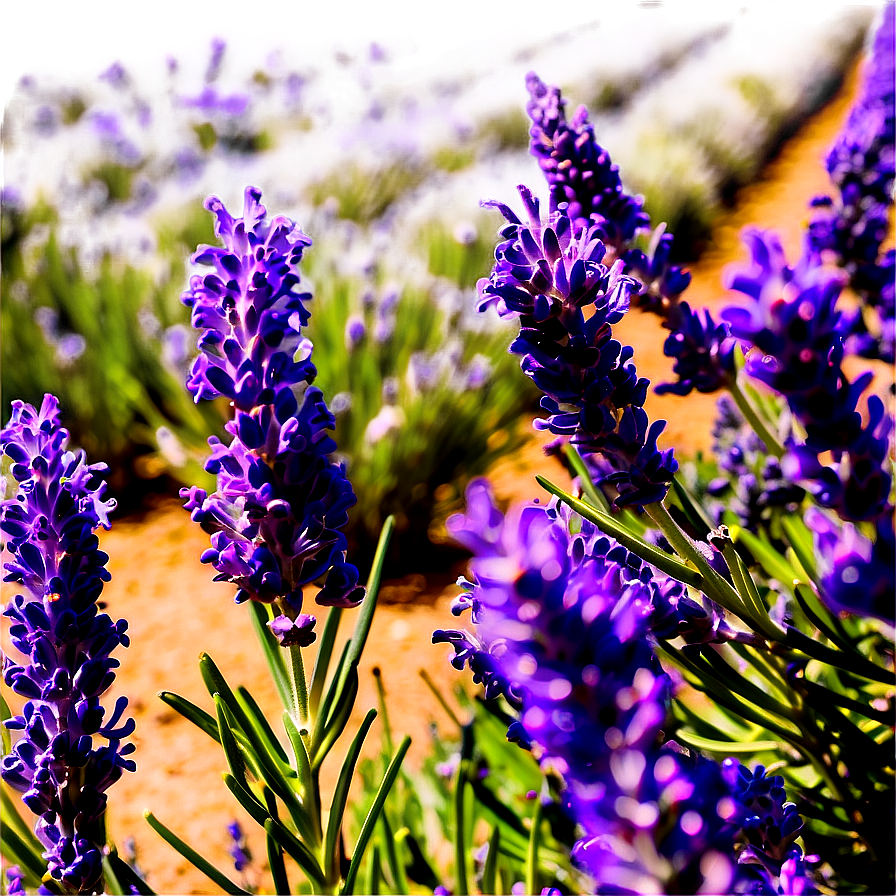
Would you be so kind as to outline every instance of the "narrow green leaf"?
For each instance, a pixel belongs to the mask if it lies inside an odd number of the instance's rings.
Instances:
[[[771,578],[776,579],[782,586],[792,589],[794,581],[802,580],[799,572],[788,563],[785,558],[772,548],[765,540],[758,537],[751,532],[739,526],[731,526],[730,530],[732,538],[735,542],[743,542]]]
[[[369,896],[377,896],[380,892],[380,859],[379,846],[376,842],[371,849],[371,857],[367,867],[367,874],[365,879],[363,893]]]
[[[47,870],[47,864],[40,853],[34,852],[30,844],[25,841],[14,827],[3,824],[2,853],[13,864],[18,864],[22,870],[30,886],[37,888]]]
[[[405,736],[386,772],[363,824],[349,867],[341,893],[348,894],[353,892],[355,882],[366,848],[371,837],[380,812],[400,769],[401,764],[411,743],[411,737]]]
[[[762,752],[776,751],[782,753],[786,753],[786,748],[783,743],[776,741],[764,740],[749,742],[719,741],[702,737],[690,731],[680,730],[676,734],[676,740],[680,740],[686,745],[701,750],[718,753],[748,754]]]
[[[311,751],[315,752],[324,732],[342,675],[343,670],[348,668],[348,653],[351,645],[351,641],[346,641],[344,645],[338,662],[334,671],[334,675],[330,685],[327,689],[314,721],[311,739]]]
[[[762,600],[750,573],[731,541],[725,541],[722,553],[731,574],[734,585],[749,615],[751,623],[760,634],[777,641],[780,637],[780,628],[770,619],[767,607]]]
[[[812,536],[805,524],[802,520],[785,514],[781,519],[782,526],[787,537],[788,541],[803,569],[816,585],[820,583],[815,559]]]
[[[543,809],[540,797],[536,796],[526,860],[525,873],[526,893],[535,893],[541,891],[537,888],[538,878],[538,857],[541,838],[541,826]]]
[[[700,573],[677,560],[670,555],[647,544],[614,519],[567,493],[540,475],[536,475],[536,481],[546,490],[557,497],[582,516],[595,524],[600,530],[614,538],[621,544],[641,559],[679,581],[699,589],[703,590],[704,580]]]
[[[467,870],[467,859],[465,807],[466,785],[469,775],[469,760],[463,758],[458,766],[455,778],[455,788],[453,800],[454,843],[455,861],[456,889],[458,893],[469,893]]]
[[[120,882],[110,861],[111,855],[103,855],[102,861],[104,885],[104,893],[112,894],[112,896],[127,896],[127,891]]]
[[[249,691],[244,686],[237,686],[236,696],[257,730],[263,735],[264,741],[273,753],[285,764],[289,764],[289,760],[283,745],[271,727],[265,715]]]
[[[249,718],[222,674],[210,656],[203,652],[199,658],[200,672],[209,694],[212,698],[217,692],[232,713],[239,728],[249,735],[252,725]]]
[[[317,888],[322,888],[325,884],[324,874],[317,861],[306,845],[284,826],[270,817],[265,824],[265,830],[287,854],[293,858]]]
[[[246,773],[246,765],[245,760],[232,732],[232,719],[220,695],[216,694],[214,698],[220,739],[227,762],[231,772],[235,778],[244,788],[249,789]]]
[[[345,685],[336,711],[327,726],[320,743],[313,745],[312,770],[317,771],[335,742],[344,730],[351,715],[358,689],[358,676],[356,666],[351,666],[347,676]]]
[[[399,843],[393,832],[388,819],[388,813],[385,809],[380,814],[379,823],[382,828],[382,838],[388,866],[392,875],[396,892],[402,894],[409,892],[407,879],[403,865],[398,852]]]
[[[492,894],[496,893],[496,880],[498,855],[500,848],[501,837],[500,826],[496,824],[493,828],[488,845],[488,850],[484,867],[481,886],[483,894]]]
[[[154,816],[152,812],[147,810],[144,814],[147,821],[154,830],[181,855],[228,894],[248,895],[248,892],[234,882],[189,846]]]
[[[0,820],[3,828],[7,829],[11,827],[16,830],[26,845],[33,851],[36,856],[41,857],[45,848],[37,838],[28,824],[22,817],[19,811],[19,805],[4,784],[0,788]]]
[[[10,730],[6,727],[5,722],[12,717],[12,713],[4,696],[0,692],[0,745],[2,745],[2,755],[5,756],[11,752],[11,737]]]
[[[118,855],[117,851],[113,850],[108,856],[104,857],[104,864],[114,875],[124,894],[129,894],[135,891],[142,896],[155,896],[155,892],[138,873]]]
[[[330,716],[332,717],[341,712],[350,673],[356,668],[362,654],[369,632],[377,602],[382,572],[389,544],[395,523],[394,517],[390,515],[383,525],[366,588],[366,596],[362,602],[354,630],[350,640],[345,662],[339,669],[336,689],[330,704]],[[330,717],[325,724],[330,727]]]
[[[271,618],[268,607],[256,601],[249,601],[250,607],[250,617],[257,636],[261,645],[263,653],[279,696],[285,708],[290,709],[292,705],[292,699],[288,676],[282,656],[282,649],[267,624]]]
[[[161,691],[158,695],[160,699],[215,740],[220,743],[220,736],[216,719],[207,712],[186,699],[168,691]]]
[[[363,720],[359,729],[348,750],[339,775],[332,800],[325,839],[324,863],[331,873],[337,872],[338,854],[337,847],[349,791],[352,781],[356,764],[362,748],[364,740],[377,714],[376,710],[371,708]]]
[[[256,823],[263,827],[270,815],[268,811],[250,791],[247,787],[242,784],[230,773],[224,773],[222,776],[225,784],[234,796]]]
[[[271,871],[273,886],[273,892],[277,894],[291,894],[291,890],[283,856],[283,851],[275,839],[270,833],[266,832],[266,844],[269,867]]]
[[[716,526],[706,514],[704,510],[687,488],[680,481],[676,475],[672,480],[673,491],[690,523],[704,538]]]
[[[568,442],[563,445],[563,451],[567,461],[573,472],[579,478],[583,492],[593,506],[606,513],[610,513],[610,508],[605,496],[595,487],[589,471],[581,455],[573,444]]]
[[[327,618],[324,624],[309,686],[309,707],[312,719],[316,719],[326,679],[328,674],[331,657],[343,611],[338,607],[331,607],[328,612]]]

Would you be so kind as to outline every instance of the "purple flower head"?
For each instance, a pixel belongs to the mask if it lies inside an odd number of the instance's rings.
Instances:
[[[128,75],[122,64],[116,60],[105,70],[99,75],[99,79],[106,82],[115,88],[121,88],[127,85],[128,81]]]
[[[649,217],[643,210],[643,197],[634,197],[624,193],[618,169],[612,162],[608,153],[596,141],[586,108],[578,107],[570,124],[566,119],[565,104],[558,88],[545,85],[533,72],[527,75],[527,87],[530,97],[526,110],[532,122],[530,130],[530,152],[537,160],[549,184],[552,210],[565,203],[570,219],[599,224],[603,241],[620,256],[638,231],[649,225]]]
[[[209,84],[217,79],[220,73],[226,48],[226,41],[218,37],[214,37],[211,42],[209,60],[205,76],[205,82]]]
[[[195,361],[187,385],[196,400],[227,395],[240,410],[251,410],[262,399],[268,399],[280,383],[296,383],[313,378],[315,371],[309,359],[310,345],[300,334],[310,315],[306,307],[311,294],[297,290],[300,282],[298,267],[304,250],[312,241],[289,219],[279,216],[267,222],[260,191],[251,187],[246,190],[243,217],[235,220],[217,197],[209,197],[204,206],[216,216],[215,231],[225,247],[201,246],[191,259],[196,264],[210,265],[214,271],[205,275],[193,275],[182,300],[192,311],[192,323],[202,334],[197,345],[202,351]]]
[[[785,475],[778,459],[768,454],[766,445],[746,422],[730,397],[724,394],[717,402],[717,415],[713,428],[713,451],[723,476],[709,483],[708,491],[711,496],[724,498],[716,510],[717,522],[722,522],[723,511],[730,510],[739,518],[742,526],[752,531],[768,524],[771,515],[780,510],[795,512],[806,495],[805,490]]]
[[[661,420],[651,425],[642,409],[649,382],[638,376],[632,360],[633,351],[612,338],[611,324],[621,320],[637,282],[623,274],[621,260],[608,269],[602,264],[605,252],[596,227],[572,221],[563,209],[554,212],[546,225],[541,221],[538,201],[527,188],[519,187],[529,222],[524,224],[508,206],[493,202],[509,222],[500,233],[504,239],[496,249],[496,262],[490,278],[479,281],[480,310],[494,303],[502,316],[519,316],[520,330],[509,351],[522,357],[521,367],[544,394],[541,405],[549,414],[535,426],[572,438],[585,453],[603,452],[613,465],[612,482],[619,493],[615,503],[641,505],[662,498],[678,465],[670,452],[659,452],[655,441],[665,425]]]
[[[843,339],[849,331],[842,314],[835,307],[844,282],[841,274],[813,266],[804,258],[794,269],[787,264],[779,239],[773,234],[749,228],[744,236],[752,255],[751,267],[730,277],[728,285],[752,299],[747,307],[727,307],[723,312],[733,335],[755,347],[746,360],[746,371],[785,397],[793,414],[807,432],[804,444],[794,446],[782,466],[786,476],[810,480],[817,500],[826,506],[834,507],[847,519],[869,519],[880,515],[888,504],[891,478],[886,468],[891,423],[879,399],[873,396],[868,401],[869,422],[863,425],[858,403],[873,374],[869,372],[850,382],[842,370]],[[842,469],[822,466],[817,455],[830,450]]]
[[[269,627],[276,637],[281,646],[291,646],[296,645],[304,647],[313,643],[316,638],[316,633],[312,630],[316,622],[315,617],[305,614],[301,614],[294,620],[282,614],[269,622]]]
[[[354,351],[364,338],[366,334],[366,329],[364,321],[362,317],[356,315],[349,318],[346,323],[345,330],[345,344],[348,351]]]
[[[239,118],[245,114],[250,104],[250,97],[244,94],[237,94],[225,95],[221,93],[213,86],[207,84],[197,96],[193,97],[181,96],[180,101],[185,108],[194,108],[209,116],[220,114],[228,117]]]
[[[227,825],[227,831],[230,841],[230,843],[228,851],[232,859],[235,870],[242,873],[252,862],[252,855],[247,844],[246,839],[241,827],[237,821],[235,821]]]
[[[431,386],[438,381],[444,359],[440,353],[428,359],[422,352],[415,352],[412,356],[409,371],[412,387],[416,393],[426,386]]]
[[[23,664],[6,656],[3,677],[9,688],[26,699],[22,712],[6,721],[6,727],[23,732],[0,767],[0,775],[11,788],[23,794],[22,801],[39,818],[35,832],[45,848],[49,875],[59,884],[76,892],[95,892],[102,879],[103,817],[106,805],[105,791],[127,771],[134,771],[133,745],[120,745],[135,729],[132,718],[121,723],[128,699],[120,697],[109,716],[99,700],[113,682],[119,661],[110,655],[118,645],[128,646],[127,623],[98,612],[97,601],[110,575],[106,569],[107,555],[99,550],[95,529],[109,527],[108,516],[116,501],[103,498],[105,464],[87,465],[85,455],[67,450],[69,434],[60,424],[58,400],[48,393],[39,410],[21,401],[14,402],[10,421],[0,434],[1,451],[11,460],[11,476],[19,484],[16,495],[0,504],[0,528],[11,556],[4,579],[21,587],[2,611],[11,621],[9,635],[12,645],[28,659]]]
[[[243,219],[234,219],[214,196],[205,205],[216,215],[216,231],[225,247],[201,247],[192,260],[213,266],[214,273],[193,276],[182,301],[192,309],[193,326],[201,331],[198,355],[187,383],[196,400],[226,395],[234,405],[234,418],[225,426],[232,438],[229,444],[210,438],[212,453],[205,468],[218,476],[218,490],[212,496],[197,488],[181,490],[193,518],[212,534],[212,547],[201,556],[218,570],[216,579],[236,583],[238,602],[249,599],[271,602],[283,597],[291,620],[300,613],[303,587],[328,573],[326,583],[316,599],[322,605],[355,606],[363,596],[356,568],[345,561],[347,511],[357,502],[343,467],[329,459],[337,447],[329,434],[336,423],[319,390],[309,384],[316,371],[310,359],[312,347],[300,330],[307,323],[310,294],[299,291],[298,263],[310,241],[289,219],[278,217],[268,222],[258,189],[246,189]]]
[[[893,624],[896,614],[896,541],[892,514],[884,514],[877,522],[875,540],[867,539],[852,523],[837,524],[821,512],[811,509],[806,516],[806,523],[813,530],[822,575],[821,598],[835,612],[845,611],[862,616],[872,616]]]
[[[475,481],[469,486],[467,515],[449,518],[448,530],[475,554],[470,566],[474,579],[457,609],[471,608],[480,647],[495,673],[512,688],[520,718],[507,736],[525,742],[544,764],[559,772],[566,786],[562,802],[586,833],[573,854],[611,892],[644,892],[626,882],[649,879],[655,892],[696,892],[699,886],[719,883],[719,893],[734,880],[733,841],[738,813],[715,763],[691,763],[658,746],[671,684],[654,656],[650,640],[654,626],[662,638],[689,630],[686,611],[670,627],[669,616],[688,601],[680,584],[659,580],[631,554],[600,534],[594,526],[562,506],[527,505],[501,516],[484,481]],[[642,847],[630,848],[635,836],[654,859],[643,865]]]
[[[703,394],[713,392],[723,387],[728,377],[734,373],[734,342],[725,324],[715,324],[708,309],[692,312],[687,302],[682,302],[677,307],[674,326],[669,326],[672,331],[664,343],[664,355],[675,359],[673,370],[678,377],[678,382],[658,384],[654,389],[657,394],[671,393],[684,396],[695,389]]]
[[[6,181],[0,189],[0,209],[6,212],[20,212],[28,203],[28,192],[23,184],[17,183],[14,181]]]

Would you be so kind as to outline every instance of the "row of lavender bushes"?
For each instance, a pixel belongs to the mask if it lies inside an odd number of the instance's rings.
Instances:
[[[412,96],[399,90],[411,63],[373,46],[365,58],[289,67],[282,57],[241,78],[222,42],[216,42],[202,72],[170,59],[162,88],[151,92],[136,74],[114,64],[89,88],[24,79],[6,113],[5,187],[2,205],[2,326],[18,338],[2,342],[4,389],[36,405],[47,391],[63,402],[75,444],[110,463],[112,489],[131,508],[146,490],[176,490],[177,484],[201,481],[206,432],[222,433],[227,408],[194,407],[180,385],[191,352],[185,310],[179,301],[186,253],[214,238],[208,221],[183,205],[183,196],[253,179],[317,233],[320,246],[306,267],[317,298],[309,333],[323,359],[320,384],[333,399],[342,434],[339,449],[348,462],[359,499],[349,521],[350,540],[370,557],[384,516],[396,514],[401,542],[412,555],[427,549],[434,515],[458,500],[464,476],[483,472],[493,458],[520,444],[516,421],[535,400],[535,391],[520,377],[507,376],[510,329],[493,314],[474,322],[469,291],[490,263],[495,212],[477,214],[470,190],[523,175],[526,116],[506,120],[507,79],[522,63],[473,71],[471,86],[448,72],[429,73]],[[761,158],[785,122],[804,118],[842,73],[868,20],[861,11],[821,20],[800,34],[794,51],[729,61],[738,43],[767,44],[779,32],[752,13],[701,21],[644,10],[534,49],[534,59],[566,73],[597,106],[615,141],[632,146],[624,153],[631,183],[663,203],[654,210],[675,229],[687,255],[697,250],[692,236],[704,234],[725,183],[745,180],[744,160]],[[715,78],[726,87],[649,135],[643,129],[666,84]],[[710,158],[687,130],[706,115],[723,117],[718,130],[738,135],[734,145]],[[653,177],[686,156],[694,161],[669,184]],[[625,31],[637,31],[643,53],[622,53]],[[340,101],[327,103],[323,90],[337,77]],[[438,376],[447,363],[465,368],[457,377]],[[314,160],[297,168],[294,158]]]
[[[478,307],[520,326],[509,351],[542,395],[540,427],[556,435],[551,447],[577,477],[574,494],[540,479],[551,499],[501,511],[484,479],[470,482],[465,512],[449,519],[449,532],[474,556],[452,612],[469,615],[470,629],[434,632],[481,689],[457,710],[457,742],[442,741],[423,774],[401,769],[410,739],[394,743],[387,723],[379,759],[360,759],[377,710],[371,709],[348,745],[342,739],[358,692],[358,665],[370,628],[394,517],[387,517],[365,586],[347,555],[345,528],[355,495],[331,433],[339,425],[316,382],[311,295],[299,269],[312,242],[288,217],[268,217],[259,189],[247,188],[241,218],[209,198],[218,245],[200,245],[184,301],[201,336],[186,386],[197,402],[229,402],[225,438],[212,437],[205,467],[216,485],[184,487],[185,507],[212,538],[202,558],[246,605],[283,706],[282,729],[204,653],[199,665],[211,699],[204,709],[166,690],[160,697],[222,746],[228,790],[264,832],[267,855],[252,862],[239,826],[230,826],[236,874],[214,867],[150,811],[147,822],[225,892],[750,893],[888,892],[893,886],[894,551],[891,416],[864,374],[852,380],[842,366],[847,353],[892,360],[894,250],[883,250],[894,180],[894,4],[881,9],[857,102],[826,162],[833,191],[813,201],[802,256],[789,265],[774,234],[755,228],[744,234],[751,260],[732,274],[729,286],[744,297],[715,320],[686,303],[689,275],[672,260],[672,235],[652,226],[641,197],[628,194],[582,107],[569,118],[559,90],[528,76],[531,150],[548,182],[547,208],[523,185],[518,207],[491,201],[505,219],[491,274],[478,282]],[[124,696],[110,709],[101,704],[128,641],[127,624],[100,611],[106,560],[94,532],[110,523],[103,466],[70,449],[58,399],[48,393],[38,407],[16,400],[1,443],[15,493],[1,504],[7,580],[20,587],[5,609],[15,652],[5,658],[3,678],[22,706],[5,714],[2,817],[8,893],[151,893],[151,875],[124,858],[105,832],[106,791],[135,765]],[[660,388],[678,393],[724,391],[716,431],[719,476],[695,494],[683,483],[674,451],[657,446],[664,421],[650,421],[643,407],[649,385],[611,329],[635,303],[663,317],[676,379]],[[381,295],[364,316],[343,322],[347,353],[356,350],[386,303]],[[337,785],[328,808],[322,801],[319,768],[342,752]],[[453,861],[445,865],[428,813],[451,845]],[[339,639],[340,620],[357,608],[350,638]],[[367,785],[355,800],[348,793],[355,774]],[[305,597],[328,611],[320,627]],[[847,289],[857,301],[849,311],[836,304]]]

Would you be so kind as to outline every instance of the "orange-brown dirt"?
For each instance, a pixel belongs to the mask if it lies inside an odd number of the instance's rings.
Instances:
[[[216,893],[220,890],[157,837],[142,816],[148,808],[220,868],[230,869],[225,824],[240,818],[257,858],[264,857],[263,843],[220,779],[226,765],[221,748],[158,699],[158,690],[170,689],[209,709],[211,705],[196,664],[200,651],[210,653],[232,685],[245,684],[278,726],[280,706],[264,666],[245,607],[234,606],[231,586],[213,583],[210,568],[198,562],[208,539],[175,502],[164,502],[140,519],[116,521],[111,531],[100,536],[113,578],[105,593],[111,615],[129,619],[132,644],[121,656],[122,663],[112,697],[127,693],[136,722],[137,773],[126,775],[112,790],[108,818],[110,834],[119,842],[129,834],[136,839],[140,863],[157,893]],[[377,700],[371,668],[382,667],[394,733],[410,733],[414,740],[406,763],[416,767],[427,752],[429,723],[434,720],[447,731],[451,724],[418,675],[419,668],[429,668],[448,692],[459,676],[446,663],[447,647],[431,645],[432,630],[453,624],[447,608],[455,591],[448,576],[412,576],[386,585],[362,663],[354,726]],[[687,296],[692,305],[716,307],[723,296],[721,273],[726,263],[744,258],[737,235],[743,225],[759,222],[778,230],[791,257],[798,253],[806,206],[812,196],[830,189],[822,158],[844,120],[857,82],[855,71],[834,100],[809,120],[766,168],[760,180],[740,192],[736,206],[719,220],[711,246],[692,269],[693,281]],[[694,395],[684,398],[649,396],[648,411],[669,421],[663,441],[685,455],[709,448],[715,396]],[[534,437],[526,450],[497,464],[491,477],[499,497],[506,500],[535,498],[540,491],[532,475],[543,470],[559,483],[569,484],[557,464],[540,453],[541,437]],[[633,311],[617,330],[623,342],[632,342],[639,371],[655,382],[669,378],[671,364],[661,351],[666,333],[653,316]],[[330,763],[337,763],[345,747],[338,744]],[[345,635],[353,621],[350,611],[343,621]],[[377,722],[370,740],[378,740]],[[332,787],[333,771],[324,781]],[[882,370],[881,381],[892,375]]]

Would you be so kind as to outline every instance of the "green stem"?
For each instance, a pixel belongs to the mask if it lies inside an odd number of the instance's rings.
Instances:
[[[465,816],[465,788],[468,772],[468,760],[462,759],[458,766],[455,783],[454,803],[455,839],[454,837],[457,893],[462,894],[469,893],[467,878],[465,832],[466,821]]]
[[[540,830],[542,818],[542,804],[540,794],[536,799],[527,851],[525,873],[526,893],[533,894],[540,892],[537,888],[538,854],[540,842]]]
[[[753,428],[755,432],[765,444],[768,452],[778,458],[782,458],[786,451],[777,438],[771,431],[763,418],[738,383],[736,377],[729,377],[727,383],[729,391],[737,406],[747,421]]]
[[[737,616],[752,628],[762,631],[762,627],[751,609],[746,606],[737,591],[711,567],[705,557],[692,543],[674,520],[661,500],[645,506],[645,510],[664,534],[679,557],[691,561],[698,569],[704,581],[701,590],[727,610]]]
[[[301,648],[297,645],[292,645],[288,647],[289,659],[288,669],[293,698],[296,722],[301,733],[307,733],[309,725],[309,709],[308,694]]]

